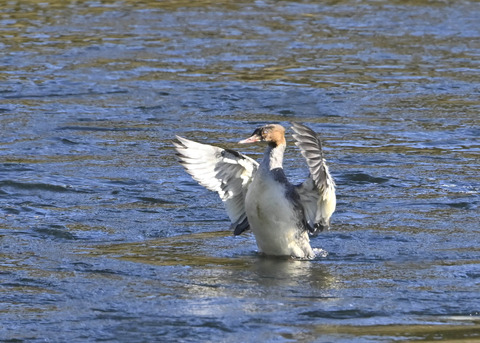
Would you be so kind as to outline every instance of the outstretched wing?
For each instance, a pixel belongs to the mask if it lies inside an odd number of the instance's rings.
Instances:
[[[330,174],[323,154],[321,141],[316,133],[312,130],[304,125],[296,123],[292,123],[292,128],[294,132],[293,136],[296,141],[295,143],[299,148],[307,163],[310,173],[309,178],[303,183],[297,186],[297,190],[304,208],[305,219],[311,232],[315,233],[329,227],[330,223],[330,218],[335,210],[336,205],[335,184],[333,179]]]
[[[221,148],[199,143],[177,136],[178,141],[174,143],[176,149],[181,163],[189,174],[201,185],[212,191],[217,192],[225,205],[227,213],[232,223],[231,227],[234,231],[234,235],[239,235],[244,231],[249,229],[249,224],[246,216],[244,203],[247,190],[258,167],[258,163],[252,159],[235,151]]]

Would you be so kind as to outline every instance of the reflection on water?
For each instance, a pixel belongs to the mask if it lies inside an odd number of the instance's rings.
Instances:
[[[99,256],[112,256],[118,259],[162,266],[185,266],[197,268],[199,273],[206,272],[207,279],[197,282],[206,285],[210,282],[219,283],[254,283],[268,288],[273,285],[295,288],[301,284],[323,289],[332,287],[334,280],[328,273],[325,266],[320,263],[314,263],[286,258],[273,258],[260,256],[253,252],[254,240],[252,234],[245,237],[233,237],[230,232],[216,232],[192,234],[184,236],[175,236],[167,239],[151,240],[146,243],[130,243],[99,247],[94,251],[87,251],[90,255]],[[248,278],[244,278],[244,273],[248,273]],[[230,254],[221,250],[230,250]],[[206,276],[200,273],[200,277]]]
[[[0,336],[3,340],[36,342],[61,338],[71,341],[213,341],[322,341],[476,340],[480,327],[477,293],[480,270],[478,228],[479,186],[479,109],[478,64],[479,48],[478,2],[384,1],[275,2],[267,1],[118,1],[11,1],[0,3],[1,54],[0,59],[0,253]],[[290,121],[305,122],[321,134],[331,168],[338,185],[338,209],[332,220],[333,228],[312,240],[312,246],[329,254],[309,262],[258,257],[253,236],[233,237],[228,230],[228,219],[218,198],[193,182],[176,161],[171,142],[175,134],[237,150],[236,142],[264,122],[279,122],[287,126]],[[301,182],[308,172],[293,144],[287,151],[285,168],[290,179]],[[263,147],[240,147],[253,158],[261,158]]]

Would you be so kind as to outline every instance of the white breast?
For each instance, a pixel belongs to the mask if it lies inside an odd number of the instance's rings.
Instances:
[[[286,186],[273,178],[271,174],[263,170],[258,172],[248,190],[245,203],[246,212],[250,226],[255,236],[259,251],[268,255],[287,256],[292,256],[302,258],[311,258],[315,255],[310,247],[308,233],[298,227],[298,219],[294,209],[293,203],[286,197]]]

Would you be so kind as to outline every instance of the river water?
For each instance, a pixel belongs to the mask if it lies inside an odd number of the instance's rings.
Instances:
[[[234,1],[109,1],[11,0],[0,3],[0,336],[1,342],[303,342],[478,341],[480,337],[480,229],[479,221],[480,101],[480,3],[476,1]],[[192,181],[177,162],[171,142],[175,135],[238,150],[259,160],[264,147],[236,145],[259,125],[275,121],[287,126],[293,121],[305,123],[321,134],[330,168],[338,186],[338,206],[330,229],[312,240],[312,246],[327,252],[311,262],[258,257],[252,234],[233,237],[220,199]],[[305,163],[292,143],[284,162],[288,177],[299,183],[308,175]]]

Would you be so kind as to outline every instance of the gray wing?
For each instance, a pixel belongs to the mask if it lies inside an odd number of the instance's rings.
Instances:
[[[329,172],[323,153],[321,141],[316,133],[312,130],[304,125],[297,123],[292,123],[292,128],[294,132],[293,136],[296,141],[295,143],[299,148],[307,163],[310,173],[309,178],[303,183],[296,187],[304,209],[305,220],[308,225],[311,232],[315,233],[324,229],[329,229],[331,216],[335,210],[336,205],[335,184],[333,179]]]
[[[176,149],[181,163],[189,174],[201,185],[210,190],[218,193],[225,206],[228,215],[232,223],[231,227],[234,231],[234,235],[239,235],[244,231],[249,229],[249,225],[245,211],[245,198],[247,190],[258,167],[258,163],[254,160],[233,150],[225,149],[195,142],[178,136],[176,136],[178,141],[174,143]]]

